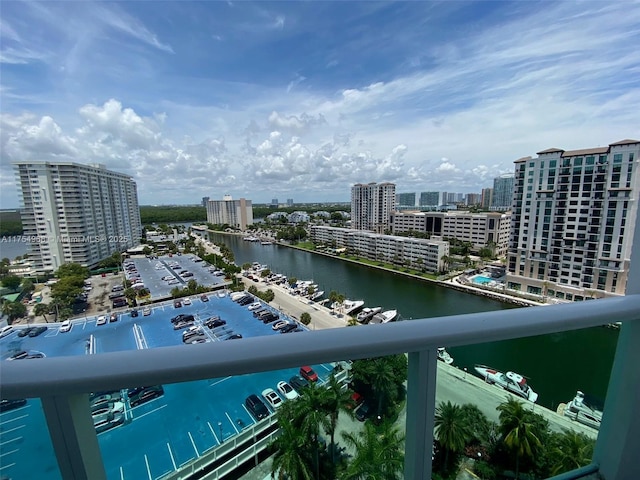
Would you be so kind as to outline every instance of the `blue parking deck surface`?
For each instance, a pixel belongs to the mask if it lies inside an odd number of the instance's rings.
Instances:
[[[245,398],[251,394],[259,394],[266,388],[275,389],[280,380],[287,381],[299,371],[295,368],[248,375],[166,385],[162,396],[134,407],[125,401],[125,424],[98,434],[108,479],[158,479],[232,437],[255,422],[244,405]],[[0,358],[5,361],[18,351],[38,352],[48,356],[77,355],[182,344],[182,330],[174,330],[170,319],[180,313],[194,315],[198,326],[215,314],[227,321],[227,325],[212,330],[203,326],[208,341],[222,341],[234,332],[246,337],[279,334],[253,316],[252,312],[228,298],[214,293],[207,295],[210,301],[204,302],[197,296],[191,297],[192,304],[177,308],[171,303],[155,307],[150,315],[133,317],[128,312],[120,314],[117,321],[97,326],[96,317],[74,320],[71,332],[60,333],[56,324],[37,337],[18,337],[18,328],[0,341]],[[29,399],[26,405],[0,414],[0,478],[60,478],[56,461],[39,399]],[[323,383],[330,374],[333,365],[313,365]],[[128,445],[135,445],[135,457]],[[37,463],[28,460],[38,457]]]

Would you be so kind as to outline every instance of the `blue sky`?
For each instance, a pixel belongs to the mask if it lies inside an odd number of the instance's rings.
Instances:
[[[500,174],[513,171],[513,161],[549,147],[573,149],[601,146],[626,138],[640,139],[640,2],[610,2],[314,2],[41,2],[3,1],[0,19],[0,207],[8,208],[20,205],[11,162],[22,160],[58,160],[105,164],[108,168],[131,175],[138,183],[140,204],[197,204],[203,196],[220,199],[225,193],[259,202],[291,198],[300,202],[349,200],[350,186],[357,182],[393,181],[399,192],[423,191],[478,192]]]

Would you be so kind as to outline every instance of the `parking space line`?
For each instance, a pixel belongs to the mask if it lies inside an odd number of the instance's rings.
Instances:
[[[133,418],[133,420],[138,420],[148,415],[156,412],[168,406],[165,404],[155,409],[145,413],[137,417]]]
[[[235,424],[227,412],[225,412],[225,414],[227,417],[232,426],[236,432],[237,435],[239,432],[239,431],[235,425]]]
[[[4,465],[0,465],[0,471],[4,469],[6,469],[16,465],[15,461],[14,463]]]
[[[17,417],[7,420],[0,422],[0,426],[2,426],[11,422],[25,418],[26,418],[30,415],[27,414],[25,415],[17,416]],[[21,407],[24,408],[28,408],[26,407]],[[227,377],[230,378],[232,377]]]
[[[217,435],[216,435],[214,430],[211,424],[207,420],[207,423],[217,443],[220,445],[221,443],[220,439],[218,439]]]
[[[119,469],[120,471],[120,479],[123,480],[124,480],[124,471],[122,466],[121,465]]]
[[[247,413],[249,417],[252,421],[253,423],[257,423],[257,422],[251,414],[244,403],[242,405],[245,410]]]
[[[19,426],[2,432],[3,435],[5,435],[9,433],[26,427],[26,425],[21,425]]]
[[[209,385],[210,386],[214,386],[227,380],[232,378],[232,376],[228,376],[228,377],[221,379]]]
[[[200,455],[195,444],[195,443],[191,434],[191,432],[187,432],[190,439],[195,452],[196,453],[196,457],[199,458],[200,456]]]
[[[175,461],[174,456],[169,443],[167,441],[167,446],[169,453],[174,469],[175,470],[177,470],[177,466]]]
[[[0,447],[10,443],[13,442],[18,441],[23,439],[25,437],[19,436],[18,436],[5,441],[4,442],[0,442]]]
[[[153,480],[153,478],[151,474],[150,468],[147,455],[145,453],[144,457],[147,471],[149,480]]]
[[[21,449],[16,449],[6,452],[0,454],[0,458],[1,457],[15,453],[19,451]]]

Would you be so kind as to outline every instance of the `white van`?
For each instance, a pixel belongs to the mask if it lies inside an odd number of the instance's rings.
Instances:
[[[68,332],[71,330],[72,326],[72,324],[70,320],[66,320],[60,324],[59,331],[61,333]]]

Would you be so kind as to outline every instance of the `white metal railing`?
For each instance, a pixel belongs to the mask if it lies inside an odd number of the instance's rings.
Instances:
[[[409,352],[405,478],[419,480],[431,477],[431,458],[423,453],[431,450],[435,404],[436,352],[438,345],[459,346],[545,334],[602,325],[615,321],[623,322],[603,421],[594,458],[600,469],[608,468],[612,479],[640,478],[626,475],[638,465],[634,457],[640,449],[640,425],[636,417],[637,407],[629,404],[640,397],[640,321],[640,294],[624,297],[545,307],[536,307],[407,321],[391,324],[303,332],[293,335],[247,338],[237,342],[220,342],[195,345],[185,348],[181,346],[108,353],[83,357],[60,357],[18,362],[0,362],[1,395],[5,398],[41,397],[59,466],[64,479],[105,479],[104,469],[90,413],[87,392],[128,388],[143,384],[167,384],[296,367],[302,364],[315,364]],[[616,415],[606,415],[613,410]]]

